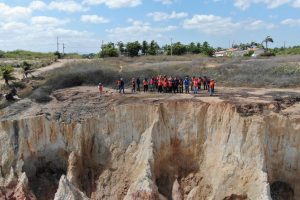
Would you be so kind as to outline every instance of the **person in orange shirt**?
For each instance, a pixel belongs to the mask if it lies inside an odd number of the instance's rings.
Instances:
[[[194,94],[197,94],[198,92],[198,78],[194,78],[193,82]]]
[[[209,88],[210,92],[210,96],[213,96],[214,94],[215,83],[214,79],[211,79],[210,81]]]
[[[194,89],[193,87],[195,78],[194,75],[191,80],[191,91],[195,90]]]

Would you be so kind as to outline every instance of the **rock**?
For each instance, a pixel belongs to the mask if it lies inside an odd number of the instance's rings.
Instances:
[[[175,200],[183,200],[183,197],[182,192],[180,188],[180,186],[178,182],[177,178],[176,178],[173,185],[172,192],[172,199]]]
[[[57,192],[56,192],[54,200],[89,200],[89,198],[82,192],[76,188],[73,184],[68,181],[67,177],[63,175],[60,180],[59,182],[59,186]]]
[[[19,194],[26,196],[32,190],[36,195],[45,196],[44,192],[50,192],[49,196],[58,199],[101,199],[105,200],[116,199],[163,199],[163,197],[177,199],[223,199],[232,194],[247,194],[248,199],[271,199],[269,182],[273,183],[279,180],[283,180],[293,187],[294,194],[282,189],[275,190],[276,195],[282,197],[294,195],[295,200],[300,198],[299,182],[300,168],[298,164],[300,148],[300,117],[296,115],[285,116],[279,113],[269,112],[265,114],[260,114],[260,107],[246,106],[242,108],[242,113],[238,112],[230,102],[219,102],[209,103],[193,100],[159,100],[155,103],[151,100],[145,100],[141,103],[128,100],[124,97],[121,101],[108,106],[106,112],[90,107],[86,110],[83,104],[67,107],[64,103],[60,109],[62,115],[59,120],[48,121],[44,115],[34,116],[37,108],[26,110],[26,116],[17,114],[0,119],[0,139],[1,193],[5,195],[9,194]],[[23,176],[24,171],[28,177],[30,185]],[[43,108],[44,112],[55,108],[55,106],[48,108]],[[80,116],[83,120],[79,122],[76,116]],[[174,174],[178,175],[179,179],[174,180]],[[63,115],[70,116],[68,120]]]

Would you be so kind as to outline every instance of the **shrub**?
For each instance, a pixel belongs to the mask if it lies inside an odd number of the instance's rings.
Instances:
[[[245,57],[250,57],[255,53],[253,52],[255,51],[251,50],[244,54]]]
[[[259,56],[266,57],[276,56],[276,54],[274,52],[265,52],[263,53]]]
[[[61,53],[57,51],[54,53],[54,56],[59,59],[61,59],[63,57]]]
[[[105,57],[118,57],[118,52],[117,48],[116,48],[114,43],[107,43],[109,44],[102,45],[102,49],[100,53],[100,57],[104,58]]]
[[[11,66],[2,66],[1,68],[0,66],[1,74],[2,76],[5,81],[6,85],[9,85],[8,81],[11,80],[15,80],[15,78],[12,74],[12,73],[14,70],[15,69]]]
[[[51,101],[53,99],[50,96],[51,92],[51,88],[49,87],[41,87],[37,89],[31,94],[30,98],[39,103],[46,103]]]

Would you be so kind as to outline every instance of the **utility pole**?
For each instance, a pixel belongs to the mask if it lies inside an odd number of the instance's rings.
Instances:
[[[63,42],[63,56],[65,53],[65,44]]]
[[[286,41],[284,41],[284,50],[286,47]]]
[[[57,52],[59,52],[59,38],[57,36]]]
[[[173,54],[173,48],[172,37],[171,40],[171,57]]]

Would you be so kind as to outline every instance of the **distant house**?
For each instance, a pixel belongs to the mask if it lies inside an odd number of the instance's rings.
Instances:
[[[228,48],[230,49],[215,52],[214,55],[214,57],[243,57],[245,53],[248,53],[250,51],[254,51],[253,57],[254,57],[258,56],[264,52],[264,50],[263,49],[255,48],[248,48],[247,50],[243,50],[236,48]]]
[[[226,51],[219,51],[214,53],[214,57],[222,57],[226,56]]]

